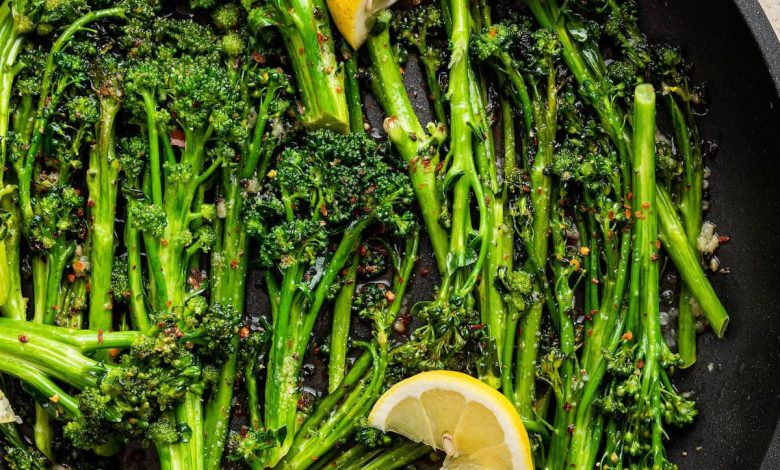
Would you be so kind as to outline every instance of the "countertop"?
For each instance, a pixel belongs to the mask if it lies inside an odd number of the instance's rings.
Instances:
[[[771,23],[776,34],[780,39],[780,0],[758,0],[758,2],[762,7]]]

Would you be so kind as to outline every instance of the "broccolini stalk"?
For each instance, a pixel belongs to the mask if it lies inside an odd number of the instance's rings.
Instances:
[[[651,84],[638,85],[635,91],[634,112],[634,180],[633,184],[635,221],[635,241],[639,255],[641,296],[639,308],[643,354],[638,358],[644,362],[642,369],[640,394],[638,400],[647,421],[651,422],[652,442],[652,461],[654,466],[662,467],[666,463],[662,441],[664,432],[662,427],[661,388],[660,380],[663,340],[659,320],[659,292],[660,270],[658,215],[655,180],[655,91]]]
[[[93,330],[109,331],[113,326],[113,303],[111,282],[113,269],[115,237],[114,228],[120,164],[116,154],[115,131],[115,119],[121,107],[123,92],[118,81],[118,70],[111,70],[108,65],[95,82],[100,112],[100,117],[96,127],[96,144],[90,151],[89,164],[87,171],[88,202],[90,220],[91,262],[89,298],[89,327]],[[143,328],[148,327],[148,322],[139,324],[136,317],[136,327]]]
[[[237,116],[241,116],[241,97],[234,86],[219,51],[213,48],[216,38],[212,30],[188,20],[157,18],[153,25],[166,32],[160,41],[149,45],[146,39],[148,25],[128,31],[135,37],[127,38],[134,58],[125,77],[126,102],[146,139],[147,168],[141,194],[134,194],[128,201],[129,220],[142,232],[150,280],[150,303],[156,312],[176,312],[203,290],[206,282],[200,271],[190,272],[196,258],[212,249],[217,237],[209,223],[217,215],[213,205],[199,204],[203,186],[208,184],[219,168],[236,154],[229,145],[243,135],[244,124]],[[187,423],[191,430],[189,439],[157,447],[167,465],[201,469],[205,465],[203,413],[200,401],[203,387],[194,387],[176,409],[172,419]],[[233,303],[212,305],[210,310],[231,319],[238,315]],[[232,253],[226,269],[229,273],[231,262],[243,263],[240,253]],[[235,368],[232,355],[227,365]],[[236,295],[243,296],[243,289],[238,287]],[[225,354],[235,349],[226,345]],[[236,282],[244,283],[242,275]],[[214,295],[222,299],[218,290]]]
[[[350,325],[352,310],[352,300],[355,292],[359,259],[356,253],[353,257],[353,261],[349,264],[343,277],[344,284],[336,298],[333,306],[332,327],[328,365],[328,392],[333,393],[339,386],[345,375]]]
[[[555,81],[556,70],[549,50],[543,56],[547,66],[547,77],[539,78],[539,84],[532,86],[532,103],[531,112],[538,142],[533,160],[528,162],[531,187],[530,197],[533,214],[530,226],[523,232],[529,253],[529,272],[533,272],[540,279],[547,279],[544,273],[547,262],[548,232],[552,187],[552,180],[544,170],[552,161],[557,123],[557,85]],[[537,300],[533,302],[527,314],[521,322],[522,333],[519,339],[514,391],[515,395],[515,403],[522,417],[528,420],[534,420],[533,406],[535,395],[536,364],[538,349],[538,331],[540,327],[543,308],[543,296],[537,294]],[[531,136],[530,129],[525,132]]]
[[[258,2],[242,2],[249,12],[249,22],[252,27],[259,28],[274,26],[279,30],[283,39],[301,97],[300,113],[305,126],[311,128],[327,128],[341,133],[348,132],[350,120],[345,93],[345,82],[343,66],[337,59],[328,10],[324,0],[263,0]]]
[[[393,281],[389,289],[379,283],[370,283],[362,286],[354,305],[359,317],[372,322],[375,345],[368,347],[372,357],[372,370],[362,376],[353,372],[357,365],[352,368],[344,380],[344,386],[338,388],[321,403],[298,432],[292,448],[284,460],[285,468],[296,469],[308,468],[313,462],[325,455],[338,443],[349,437],[359,427],[359,418],[366,416],[379,396],[385,381],[385,373],[390,352],[390,333],[400,309],[417,257],[419,246],[419,235],[416,229],[407,237],[402,254],[393,256]],[[343,395],[343,402],[338,403]],[[337,404],[338,408],[332,409]]]
[[[234,56],[226,52],[228,69],[239,63],[239,69],[235,72],[234,82],[242,91],[242,118],[246,123],[253,119],[253,126],[247,129],[248,135],[236,143],[236,156],[222,168],[219,206],[225,209],[217,219],[216,243],[211,256],[212,274],[211,303],[216,306],[229,306],[243,319],[248,257],[247,252],[249,240],[247,232],[242,226],[242,216],[246,199],[252,195],[245,182],[251,179],[259,184],[265,178],[271,158],[280,143],[284,139],[282,115],[288,108],[287,95],[292,92],[288,79],[281,69],[269,69],[260,67],[246,54]],[[237,336],[233,341],[232,351],[222,366],[219,379],[205,412],[205,468],[220,468],[228,430],[237,366]],[[223,41],[231,37],[230,32]]]
[[[674,130],[675,141],[683,157],[684,162],[683,179],[680,195],[679,209],[688,239],[691,246],[696,247],[697,239],[701,229],[702,217],[703,165],[701,147],[695,123],[687,117],[691,116],[690,104],[686,103],[681,107],[677,102],[675,94],[668,94],[666,100],[668,104]],[[692,304],[695,300],[687,284],[681,286],[679,307],[677,349],[683,362],[682,367],[688,367],[696,363],[696,338],[695,321]]]
[[[436,173],[439,162],[438,150],[445,137],[443,123],[436,125],[429,123],[424,129],[417,117],[407,94],[389,36],[388,26],[391,20],[390,12],[385,11],[380,15],[366,43],[371,57],[371,80],[372,88],[387,116],[384,126],[390,140],[407,163],[410,177],[427,232],[432,244],[438,267],[441,274],[447,272],[449,235],[442,225],[442,209],[439,197]]]

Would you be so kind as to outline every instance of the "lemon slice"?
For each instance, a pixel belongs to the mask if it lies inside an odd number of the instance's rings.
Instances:
[[[338,29],[350,45],[357,50],[367,38],[377,13],[393,4],[397,0],[327,0],[328,8],[332,18]]]
[[[400,434],[411,440],[424,443],[447,454],[443,468],[456,470],[477,469],[505,470],[533,469],[528,437],[520,417],[508,399],[494,389],[474,378],[462,373],[449,371],[432,371],[422,373],[400,382],[392,387],[378,400],[369,416],[370,426]]]

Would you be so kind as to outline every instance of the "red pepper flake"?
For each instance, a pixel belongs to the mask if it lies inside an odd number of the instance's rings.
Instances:
[[[170,141],[171,145],[175,147],[184,148],[186,144],[186,138],[185,134],[182,130],[177,128],[172,131],[170,135]]]
[[[75,282],[76,278],[75,274],[73,273],[68,273],[67,275],[67,279],[69,283],[71,283]]]
[[[420,275],[423,276],[427,276],[429,273],[429,269],[427,268],[421,268],[420,271]]]
[[[240,429],[240,433],[241,437],[246,437],[248,434],[248,430],[247,426],[243,425],[242,425]]]
[[[646,201],[642,203],[641,206],[644,209],[649,209],[651,206],[650,202],[649,202]]]
[[[630,201],[633,197],[633,193],[630,191],[629,191],[626,196],[626,199]]]
[[[655,242],[655,247],[657,250],[661,248],[661,243],[660,239],[657,239]]]
[[[109,351],[109,355],[112,359],[116,359],[119,355],[120,353],[120,349],[118,348],[110,348]]]
[[[98,344],[102,345],[103,343],[103,333],[104,335],[103,329],[99,329],[97,333],[98,339]]]
[[[596,285],[600,284],[600,281],[596,278],[592,278],[591,281],[592,284]]]
[[[730,240],[730,236],[722,235],[718,237],[718,240],[720,244],[728,243]]]
[[[251,57],[253,61],[260,65],[264,65],[266,62],[266,57],[261,53],[257,51],[256,51],[252,53]]]
[[[18,338],[19,342],[23,343],[27,343],[29,340],[27,336],[25,335],[19,335]]]
[[[239,335],[241,339],[245,339],[249,336],[250,332],[250,330],[246,325],[239,330]]]
[[[89,199],[87,202],[87,207],[91,208],[94,207],[96,203],[93,199]]]
[[[573,405],[571,403],[567,402],[564,405],[564,411],[569,412],[573,407]]]
[[[632,217],[632,213],[631,209],[625,209],[625,215],[626,219],[630,220]]]
[[[644,365],[645,365],[645,361],[643,359],[639,359],[637,363],[637,368],[639,369],[643,369]]]
[[[574,424],[569,424],[567,427],[567,431],[571,434],[573,434],[575,430],[575,428]]]
[[[325,36],[319,31],[317,31],[317,41],[319,45],[323,45],[327,40],[326,36]]]
[[[643,220],[645,219],[645,215],[644,215],[643,211],[639,210],[634,213],[635,217],[641,220]]]
[[[659,259],[659,255],[656,253],[655,253],[651,256],[651,260],[655,262],[656,261]]]
[[[473,324],[475,325],[470,325],[470,329],[475,330],[475,331],[483,329],[486,326],[483,324]]]
[[[167,247],[169,243],[170,242],[166,239],[162,239],[161,241],[161,245],[164,247]]]
[[[166,303],[166,307],[170,309],[172,306],[172,301],[170,300],[169,299]]]
[[[392,304],[394,301],[396,297],[394,293],[392,291],[388,290],[385,293],[386,300],[390,303]]]
[[[590,338],[590,336],[593,336],[593,329],[589,329],[587,330],[587,334]]]
[[[610,210],[607,215],[609,220],[614,220],[615,215],[613,210]]]
[[[238,265],[238,261],[237,259],[233,259],[230,261],[230,265],[231,269],[237,269]]]

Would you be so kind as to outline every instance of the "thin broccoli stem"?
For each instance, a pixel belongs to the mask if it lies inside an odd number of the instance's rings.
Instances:
[[[540,283],[546,283],[545,267],[547,263],[548,239],[552,185],[552,179],[544,170],[551,163],[555,144],[555,135],[557,128],[557,86],[555,80],[555,67],[550,64],[546,87],[546,96],[542,97],[534,87],[532,107],[538,142],[536,155],[530,164],[531,202],[533,213],[531,232],[526,235],[526,242],[529,247],[530,272],[534,273]],[[535,397],[536,363],[538,352],[538,336],[545,299],[538,299],[531,306],[527,315],[521,322],[521,336],[518,345],[518,359],[516,365],[515,394],[515,402],[522,417],[527,420],[534,420],[533,404]]]
[[[703,164],[697,129],[694,122],[686,119],[686,114],[690,115],[689,104],[685,105],[685,113],[678,104],[673,94],[669,94],[666,99],[670,113],[675,136],[675,141],[684,161],[684,168],[679,207],[681,218],[689,241],[694,248],[701,228],[702,218]],[[678,312],[678,331],[677,346],[683,368],[689,367],[696,362],[696,338],[695,321],[692,304],[695,300],[687,285],[683,284],[681,288]]]
[[[146,125],[147,137],[147,141],[149,145],[149,166],[151,173],[149,178],[151,185],[151,200],[155,205],[163,207],[163,197],[160,152],[159,146],[160,144],[159,132],[157,126],[157,106],[152,92],[147,90],[141,94],[144,104],[147,121]]]
[[[348,132],[350,119],[344,88],[345,86],[344,72],[335,55],[335,47],[327,7],[324,0],[292,0],[288,2],[279,2],[279,14],[290,18],[289,25],[279,25],[280,30],[301,96],[302,105],[301,118],[306,128],[327,128],[342,133]]]
[[[334,302],[333,311],[332,327],[328,365],[328,378],[329,382],[328,389],[329,393],[333,393],[338,387],[345,375],[351,316],[352,312],[352,302],[356,286],[356,280],[359,263],[359,257],[355,254],[343,277],[343,284]]]
[[[24,337],[25,341],[36,340],[42,338],[48,341],[55,341],[62,344],[50,343],[54,347],[70,346],[81,352],[87,352],[102,349],[130,347],[134,341],[141,337],[142,333],[137,331],[123,331],[102,333],[95,331],[67,328],[4,318],[0,318],[0,338],[4,338],[9,341],[20,341],[19,337]]]
[[[428,446],[418,443],[407,441],[388,451],[382,453],[377,458],[361,467],[364,470],[390,470],[399,468],[403,468],[430,453],[431,451]],[[351,469],[357,467],[347,467]]]
[[[0,307],[0,311],[4,317],[20,320],[26,319],[27,311],[27,300],[22,293],[21,281],[20,258],[21,230],[19,208],[8,198],[0,198],[0,206],[8,215],[5,226],[0,228],[7,230],[4,241],[5,246],[7,275],[6,280],[8,290],[5,302]]]
[[[481,319],[488,329],[487,345],[482,356],[477,362],[478,375],[481,380],[497,388],[501,385],[501,374],[503,358],[504,336],[506,325],[506,307],[502,297],[495,284],[499,266],[506,255],[503,250],[503,200],[499,194],[498,177],[498,164],[490,122],[487,112],[487,85],[481,70],[474,70],[469,74],[472,99],[472,112],[481,128],[481,133],[474,142],[474,151],[476,164],[486,201],[486,236],[484,242],[486,253],[478,289]]]
[[[513,110],[508,100],[501,96],[500,100],[502,123],[502,128],[504,155],[504,166],[503,170],[504,186],[501,196],[500,209],[499,244],[501,249],[495,251],[503,253],[495,262],[499,269],[512,271],[514,263],[513,249],[514,241],[514,233],[509,218],[511,213],[511,209],[505,213],[505,206],[508,202],[510,195],[508,180],[514,173],[516,166],[516,137]],[[520,313],[510,301],[506,306],[504,340],[502,352],[501,389],[505,396],[512,401],[514,397],[514,385],[512,379],[512,368],[517,328]]]
[[[137,330],[146,331],[150,326],[150,320],[146,308],[145,292],[143,283],[141,249],[141,239],[138,229],[134,228],[132,223],[130,211],[128,211],[124,230],[124,243],[127,250],[128,278],[128,282],[130,294],[129,299],[129,308],[133,325]]]
[[[89,167],[87,174],[91,228],[91,261],[88,322],[90,329],[108,331],[113,328],[113,298],[111,290],[112,271],[115,254],[114,228],[119,170],[119,162],[116,155],[114,130],[116,117],[122,103],[117,98],[103,95],[100,100],[100,120],[97,125],[97,144],[90,152]]]
[[[33,364],[19,358],[14,355],[10,355],[0,352],[0,369],[3,373],[15,376],[31,387],[42,396],[49,399],[47,406],[61,409],[74,418],[80,416],[78,401],[72,397],[51,380]],[[41,442],[44,446],[51,442]]]
[[[344,68],[347,104],[349,111],[349,127],[350,132],[365,132],[364,124],[357,65],[357,53],[348,46],[345,41],[341,45],[341,50],[344,61]]]
[[[659,188],[657,195],[659,207],[659,221],[661,226],[660,237],[664,247],[680,273],[682,279],[701,307],[716,336],[722,337],[729,322],[728,314],[713,289],[700,265],[698,255],[689,242],[683,226],[675,214],[672,200],[666,192]]]
[[[378,25],[374,33],[370,35],[366,43],[371,59],[371,78],[372,88],[388,117],[385,121],[385,129],[390,140],[408,164],[410,177],[427,232],[430,239],[440,273],[446,273],[449,247],[449,235],[440,222],[441,213],[441,202],[437,193],[436,171],[439,163],[438,148],[444,137],[444,126],[431,126],[426,133],[414,111],[405,88],[396,59],[392,50],[387,24]]]

